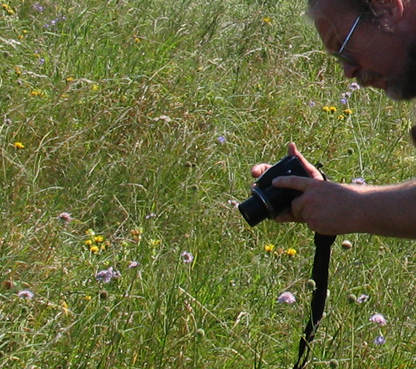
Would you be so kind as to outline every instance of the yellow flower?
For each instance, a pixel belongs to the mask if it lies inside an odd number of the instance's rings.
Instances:
[[[151,247],[155,247],[161,244],[161,240],[159,239],[151,239],[149,242],[149,243]]]
[[[330,109],[329,106],[324,106],[322,109],[323,111],[328,113],[329,111],[330,113]]]
[[[85,300],[90,301],[91,301],[92,297],[88,295],[84,297]]]
[[[99,85],[98,84],[94,84],[94,86],[93,84],[91,88],[92,90],[93,91],[98,91],[99,89]]]
[[[31,95],[36,97],[43,96],[44,94],[44,92],[40,89],[35,89],[31,91]]]
[[[100,243],[104,241],[104,237],[100,235],[99,236],[95,236],[94,239],[95,242]]]
[[[142,42],[141,41],[139,37],[135,37],[134,40],[134,42],[138,43]]]
[[[296,251],[296,250],[292,248],[288,248],[290,249],[286,250],[286,254],[290,256],[295,256],[297,252]]]
[[[93,243],[93,241],[89,239],[84,242],[86,244],[84,245],[91,246]]]
[[[263,20],[265,23],[270,25],[271,23],[271,18],[267,16],[263,18]]]
[[[67,83],[73,82],[75,79],[74,77],[67,77],[66,80]]]
[[[345,109],[344,112],[344,114],[349,115],[350,115],[354,112],[350,109]]]
[[[16,67],[15,65],[14,70],[17,76],[20,76],[22,73],[21,68],[17,66]]]
[[[345,119],[345,115],[341,114],[340,115],[339,114],[337,118],[339,121],[343,121]]]
[[[23,143],[21,142],[15,142],[14,145],[15,148],[18,149],[24,149],[25,147]]]
[[[329,112],[331,113],[335,113],[337,110],[338,109],[334,106],[330,106],[329,108]]]
[[[98,246],[93,245],[93,246],[90,247],[90,252],[94,253],[98,253],[99,251],[99,250]]]
[[[267,244],[264,246],[264,250],[268,253],[270,253],[274,250],[275,246],[272,244]]]

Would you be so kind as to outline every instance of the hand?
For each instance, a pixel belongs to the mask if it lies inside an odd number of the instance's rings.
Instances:
[[[300,160],[306,170],[311,178],[314,178],[322,180],[322,174],[313,165],[309,163],[306,159],[298,150],[294,143],[290,143],[288,147],[288,156],[297,156]],[[261,176],[264,172],[273,165],[263,163],[254,166],[251,171],[253,177],[257,178]]]
[[[275,220],[280,223],[285,222],[289,222],[306,223],[311,230],[324,234],[331,235],[349,233],[354,225],[354,221],[350,219],[354,216],[353,210],[357,200],[356,191],[342,185],[323,181],[322,174],[313,165],[309,163],[297,149],[294,143],[288,145],[288,155],[298,157],[309,174],[310,178],[293,176],[281,177],[276,178],[273,182],[274,186],[282,188],[292,188],[300,191],[304,193],[292,201],[292,205],[291,209],[279,215]],[[252,175],[257,178],[272,166],[268,164],[258,164],[252,168]]]

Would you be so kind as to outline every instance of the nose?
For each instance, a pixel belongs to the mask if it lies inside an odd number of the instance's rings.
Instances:
[[[344,75],[348,78],[355,78],[359,70],[359,67],[356,65],[351,64],[347,63],[343,63]]]

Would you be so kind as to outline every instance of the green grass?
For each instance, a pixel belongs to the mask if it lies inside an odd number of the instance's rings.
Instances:
[[[340,103],[341,95],[350,89],[339,67],[325,54],[312,25],[303,16],[304,4],[287,1],[81,1],[2,2],[0,18],[0,159],[0,210],[2,226],[0,232],[0,367],[15,368],[291,368],[296,360],[298,341],[308,317],[311,293],[307,288],[313,257],[312,234],[304,225],[265,223],[250,229],[230,201],[242,201],[250,195],[250,167],[257,162],[275,162],[285,155],[287,144],[293,140],[312,163],[320,162],[332,180],[347,183],[360,176],[372,184],[395,183],[413,177],[416,167],[408,133],[412,120],[410,104],[394,104],[376,90],[355,90],[346,106]],[[311,368],[329,368],[330,360],[337,359],[340,368],[414,368],[416,364],[414,295],[416,290],[414,242],[359,234],[337,237],[330,268],[330,291],[324,319],[314,343]],[[112,267],[122,274],[108,284],[96,281],[96,273]],[[276,300],[283,291],[293,291],[298,302],[282,306]],[[386,317],[388,324],[379,328],[368,320],[377,311]],[[371,296],[365,304],[349,304],[349,294]],[[180,255],[186,250],[194,256],[193,263],[184,263]],[[56,218],[62,212],[69,212],[74,220],[67,223]],[[18,298],[21,290],[33,291],[33,299]],[[345,251],[340,243],[347,238],[354,248]],[[336,106],[336,114],[324,113],[323,106]],[[275,254],[264,251],[266,244],[275,244]],[[339,115],[348,107],[354,112],[340,120]],[[373,344],[376,337],[384,335],[385,345]],[[103,242],[93,241],[89,231],[104,238]],[[293,247],[297,253],[292,258],[284,252]],[[140,262],[137,268],[128,268],[132,260]],[[25,148],[14,147],[20,141]]]

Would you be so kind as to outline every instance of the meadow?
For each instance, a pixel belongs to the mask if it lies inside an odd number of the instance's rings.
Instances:
[[[340,66],[327,56],[310,21],[304,15],[305,2],[283,0],[178,0],[3,1],[0,11],[0,217],[0,368],[56,368],[227,369],[292,368],[297,356],[297,346],[309,314],[311,270],[314,252],[313,234],[305,225],[266,221],[251,229],[235,207],[250,195],[252,165],[261,162],[273,163],[286,155],[287,143],[294,141],[311,163],[320,163],[331,180],[348,183],[360,177],[370,184],[396,183],[413,177],[416,171],[415,152],[408,134],[415,118],[411,103],[393,103],[377,90],[359,88],[343,78]],[[356,234],[338,237],[333,248],[325,316],[313,344],[310,368],[410,369],[416,367],[416,270],[415,241]],[[279,297],[286,291],[294,295],[296,303],[284,303]]]

